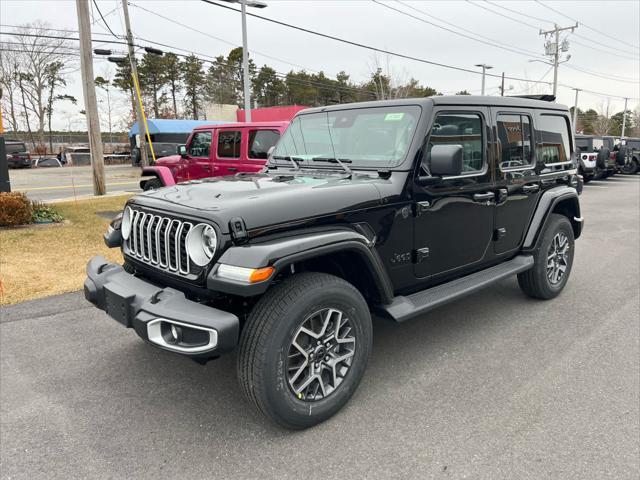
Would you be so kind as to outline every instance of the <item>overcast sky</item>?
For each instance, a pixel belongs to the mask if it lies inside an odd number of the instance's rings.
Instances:
[[[553,73],[546,64],[528,61],[535,58],[542,59],[544,38],[538,34],[537,28],[551,29],[555,21],[561,26],[572,25],[569,17],[584,23],[576,31],[577,36],[564,32],[561,37],[569,39],[571,60],[559,70],[559,83],[607,94],[611,97],[581,91],[579,104],[581,108],[600,108],[610,99],[612,112],[623,110],[623,100],[613,96],[632,97],[628,108],[636,108],[640,101],[639,69],[640,1],[509,1],[488,3],[480,1],[383,1],[386,5],[424,19],[419,20],[397,12],[369,0],[314,0],[304,1],[268,0],[268,9],[250,11],[312,30],[399,53],[436,62],[474,69],[474,64],[485,63],[493,66],[492,73],[535,80],[553,81]],[[453,93],[464,88],[479,95],[481,83],[480,75],[451,70],[392,56],[388,57],[373,52],[249,17],[249,51],[257,65],[268,63],[281,73],[303,67],[309,71],[324,71],[329,77],[344,69],[356,81],[367,79],[376,62],[386,66],[388,61],[393,75],[400,78],[413,77],[443,93]],[[241,44],[240,14],[198,1],[132,0],[130,6],[132,29],[137,36],[208,56],[226,54],[233,47]],[[39,20],[47,21],[52,28],[77,30],[75,1],[39,0],[1,0],[0,6],[1,31],[10,30],[4,25],[18,25]],[[100,8],[112,30],[119,35],[123,32],[120,0],[97,0]],[[551,92],[550,87],[539,86],[527,91],[527,83],[508,79],[505,84],[512,94]],[[66,128],[81,106],[63,105],[55,123],[57,128]],[[491,43],[501,43],[509,51],[458,35],[429,24],[425,20]],[[574,90],[561,86],[557,94],[560,102],[573,106]],[[72,73],[68,93],[82,99],[79,75]],[[498,95],[499,78],[487,78],[487,94]],[[105,74],[113,66],[104,61],[95,61],[95,75]],[[98,18],[93,26],[93,33],[109,33]],[[190,26],[192,30],[149,12],[153,12]],[[567,67],[595,72],[599,76],[587,74]],[[123,113],[126,104],[121,100],[119,104]],[[594,31],[609,32],[610,37]],[[205,32],[212,36],[206,36],[194,30]]]

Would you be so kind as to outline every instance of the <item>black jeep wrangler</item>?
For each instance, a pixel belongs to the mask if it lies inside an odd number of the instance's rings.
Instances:
[[[296,116],[271,155],[265,172],[187,182],[134,196],[104,236],[108,246],[123,249],[124,265],[113,264],[98,256],[89,261],[84,289],[87,299],[152,345],[202,362],[238,348],[237,373],[245,396],[265,415],[286,428],[305,428],[328,419],[348,401],[362,378],[372,346],[372,314],[401,323],[516,273],[522,290],[531,297],[550,300],[561,292],[569,279],[574,255],[574,241],[582,231],[574,147],[569,114],[565,106],[527,98],[443,96],[439,97],[340,105],[305,110]]]

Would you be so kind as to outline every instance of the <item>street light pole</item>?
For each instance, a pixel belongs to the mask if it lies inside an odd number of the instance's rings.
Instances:
[[[249,73],[247,36],[246,13],[246,0],[240,0],[241,6],[242,27],[243,55],[243,92],[245,112],[245,122],[251,122],[251,109],[250,96]]]
[[[578,100],[578,95],[580,90],[582,89],[574,88],[575,92],[575,99],[573,117],[573,123],[574,133],[577,133],[577,120]]]
[[[623,120],[622,124],[621,135],[620,139],[622,140],[623,139],[625,135],[626,119],[626,115],[628,98],[625,98],[624,108],[623,113]]]
[[[477,64],[474,66],[483,68],[482,69],[482,78],[481,91],[481,95],[485,95],[485,89],[486,71],[493,68],[492,66],[485,64]]]

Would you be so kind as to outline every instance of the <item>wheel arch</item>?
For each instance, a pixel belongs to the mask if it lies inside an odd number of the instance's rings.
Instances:
[[[142,168],[141,175],[143,177],[150,177],[159,179],[163,186],[170,186],[176,183],[170,168],[163,166],[148,166]],[[143,178],[140,182],[140,188],[144,190],[145,184],[149,178]]]
[[[368,301],[379,303],[389,303],[393,297],[393,289],[383,264],[374,248],[374,240],[368,239],[365,235],[348,228],[309,233],[271,241],[250,243],[232,247],[225,251],[207,279],[207,284],[210,289],[247,297],[263,294],[276,279],[292,275],[303,271],[328,273],[342,278],[355,286]],[[276,270],[269,280],[252,285],[241,285],[221,279],[216,273],[219,264],[225,264],[250,268],[273,266]]]
[[[528,229],[523,246],[524,251],[537,248],[541,235],[548,223],[550,217],[552,213],[560,214],[568,218],[572,226],[574,238],[578,238],[581,234],[583,224],[583,220],[581,216],[578,194],[575,188],[566,186],[559,186],[551,189],[543,193]]]

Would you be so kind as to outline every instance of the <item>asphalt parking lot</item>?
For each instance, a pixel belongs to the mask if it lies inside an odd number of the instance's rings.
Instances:
[[[92,171],[90,166],[73,166],[75,167],[18,169],[10,169],[9,172],[12,190],[25,192],[30,199],[46,201],[69,198],[76,196],[89,195],[93,193],[93,186]],[[106,165],[105,170],[106,186],[109,193],[120,191],[132,192],[139,191],[140,169],[129,165]]]
[[[3,308],[0,329],[1,374],[0,383],[1,417],[0,474],[2,478],[168,478],[389,479],[462,478],[485,479],[637,479],[640,472],[640,321],[640,177],[617,177],[588,184],[581,199],[586,231],[576,244],[576,257],[571,279],[562,295],[551,302],[535,301],[522,295],[514,278],[402,325],[376,321],[373,355],[361,386],[345,409],[324,424],[303,432],[284,431],[264,421],[242,398],[235,379],[234,354],[202,366],[181,357],[151,348],[75,293]]]

